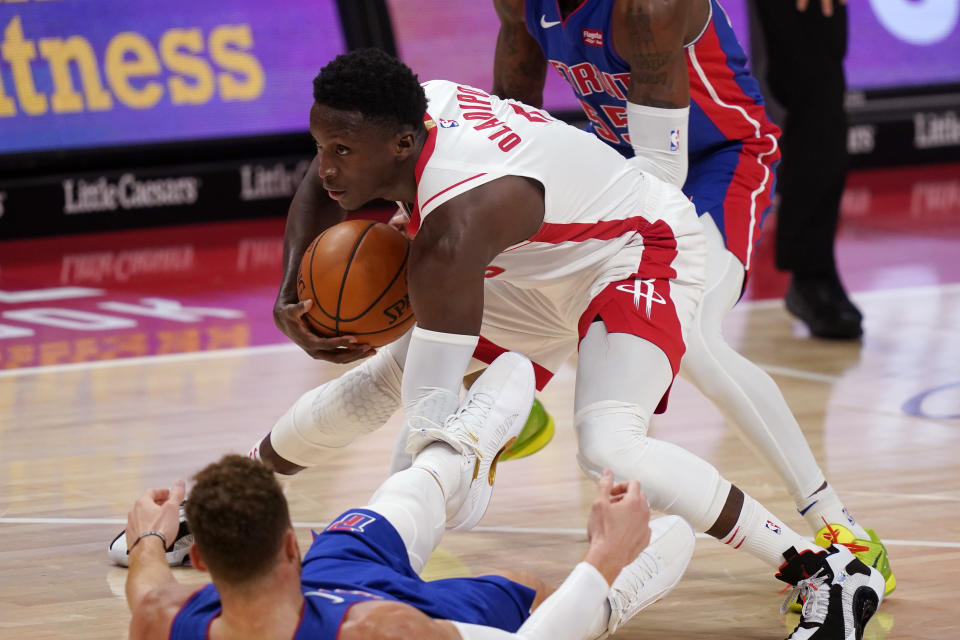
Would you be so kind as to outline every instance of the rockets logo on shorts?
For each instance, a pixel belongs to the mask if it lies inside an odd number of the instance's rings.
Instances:
[[[615,287],[619,291],[633,294],[635,307],[640,311],[640,302],[641,298],[646,300],[644,311],[648,319],[651,317],[652,305],[655,302],[659,304],[666,304],[666,301],[661,294],[655,291],[654,287],[655,279],[635,279],[633,284],[622,284]]]
[[[350,531],[359,533],[363,532],[364,528],[376,521],[376,518],[367,514],[356,512],[351,512],[344,515],[339,519],[328,526],[324,531]]]

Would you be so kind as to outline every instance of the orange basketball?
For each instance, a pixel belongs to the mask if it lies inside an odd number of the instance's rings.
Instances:
[[[301,261],[297,287],[300,300],[313,299],[314,305],[305,317],[313,330],[325,337],[355,334],[361,342],[377,347],[390,343],[411,327],[415,320],[409,300],[406,269],[410,248],[409,242],[400,232],[389,225],[368,220],[347,220],[324,231],[308,246]]]

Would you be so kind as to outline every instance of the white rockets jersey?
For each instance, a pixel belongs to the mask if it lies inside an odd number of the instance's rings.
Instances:
[[[423,84],[428,101],[427,114],[428,137],[417,163],[417,200],[410,225],[413,231],[436,207],[478,186],[507,175],[523,176],[538,180],[544,188],[545,216],[541,229],[527,241],[504,250],[488,268],[487,275],[526,288],[547,286],[594,273],[588,288],[595,293],[608,283],[637,273],[639,250],[658,248],[676,253],[679,236],[699,233],[700,227],[695,211],[680,191],[645,173],[594,136],[551,117],[545,112],[512,100],[504,100],[475,88],[437,79]],[[671,268],[644,277],[676,277]],[[622,251],[632,246],[636,251]]]

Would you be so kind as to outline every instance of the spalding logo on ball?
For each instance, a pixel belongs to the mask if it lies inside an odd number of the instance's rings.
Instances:
[[[361,342],[377,347],[390,343],[407,331],[415,321],[408,294],[406,266],[409,258],[410,244],[400,232],[389,225],[368,220],[348,220],[325,230],[307,248],[301,261],[297,285],[299,300],[313,299],[314,305],[304,317],[315,332],[324,337],[354,335]]]

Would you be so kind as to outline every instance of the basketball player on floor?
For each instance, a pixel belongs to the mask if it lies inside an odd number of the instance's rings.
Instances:
[[[856,522],[827,482],[783,396],[771,377],[728,345],[721,334],[722,321],[741,295],[773,190],[779,129],[767,119],[759,86],[746,68],[746,58],[721,6],[714,0],[493,0],[501,23],[496,46],[493,94],[541,106],[548,63],[570,84],[591,123],[587,129],[626,157],[634,157],[647,172],[682,188],[697,208],[707,240],[707,272],[705,292],[688,331],[680,373],[698,387],[781,476],[802,515],[820,542],[846,542],[863,561],[880,569],[885,578],[887,595],[896,587],[885,548],[875,533]],[[578,428],[581,439],[597,437]]]
[[[649,522],[649,508],[637,482],[615,485],[609,472],[601,479],[588,521],[590,544],[584,559],[555,592],[530,574],[514,573],[423,582],[417,575],[447,526],[478,520],[489,500],[497,453],[519,432],[533,400],[534,374],[529,360],[513,352],[500,357],[484,374],[457,413],[441,427],[418,432],[410,445],[417,455],[411,468],[388,478],[366,506],[343,513],[315,539],[303,561],[280,486],[271,471],[247,457],[231,455],[199,472],[186,509],[195,540],[189,552],[194,567],[211,572],[213,584],[201,587],[178,583],[164,560],[164,543],[178,535],[178,508],[184,496],[184,483],[147,492],[129,512],[126,533],[131,549],[125,593],[132,613],[131,639],[217,640],[221,639],[374,640],[381,638],[497,640],[583,640],[611,633],[640,610],[666,594],[680,579],[695,547],[694,533],[681,518],[668,517]]]
[[[795,638],[858,637],[883,596],[883,577],[842,546],[818,547],[802,538],[701,459],[683,449],[646,436],[653,411],[663,409],[684,350],[683,331],[693,320],[705,278],[706,247],[695,209],[679,189],[646,172],[591,136],[528,106],[443,80],[420,84],[405,65],[377,50],[362,50],[336,58],[316,77],[310,127],[319,148],[308,177],[300,187],[318,207],[292,207],[287,233],[288,260],[293,260],[316,234],[374,198],[390,199],[409,206],[414,237],[408,271],[410,298],[418,321],[414,330],[339,377],[303,395],[251,452],[276,471],[288,474],[321,462],[327,452],[381,426],[402,403],[410,433],[435,430],[457,406],[463,373],[511,349],[532,359],[539,388],[579,348],[575,403],[581,466],[593,473],[609,467],[618,480],[640,480],[652,508],[682,516],[696,528],[779,569],[778,578],[794,586],[808,599]],[[352,337],[318,338],[308,345],[321,357],[340,362],[362,358],[372,351]],[[310,306],[305,302],[282,310],[293,321]],[[323,204],[325,190],[342,210]]]

